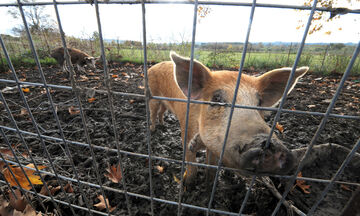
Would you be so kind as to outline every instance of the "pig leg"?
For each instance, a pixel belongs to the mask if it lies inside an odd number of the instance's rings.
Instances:
[[[211,186],[214,180],[216,173],[216,169],[214,168],[206,168],[206,182],[208,189]],[[206,149],[206,160],[207,164],[212,165],[217,165],[218,163],[218,158],[208,149]]]
[[[163,125],[164,123],[164,119],[163,121],[164,114],[167,109],[166,109],[165,105],[160,102],[160,108],[158,112],[158,119],[160,124]]]
[[[186,168],[186,172],[185,185],[191,185],[191,184],[196,176],[197,172],[197,166],[189,165],[187,165]],[[185,160],[188,162],[196,162],[196,152],[192,152],[189,148],[186,148],[186,153]],[[188,131],[188,136],[186,144],[188,144],[194,136],[191,131]],[[184,134],[182,134],[182,140],[184,140]],[[185,150],[185,145],[184,148]],[[182,131],[184,131],[183,129]]]
[[[150,129],[151,131],[155,131],[155,129],[157,117],[158,112],[161,104],[160,103],[158,100],[151,99],[149,102],[150,116],[151,124]]]
[[[79,72],[81,72],[85,73],[86,72],[84,67],[83,67],[78,64],[76,64]]]
[[[205,147],[200,137],[199,133],[197,133],[190,141],[188,144],[188,148],[191,152],[195,153],[200,150],[205,148]]]

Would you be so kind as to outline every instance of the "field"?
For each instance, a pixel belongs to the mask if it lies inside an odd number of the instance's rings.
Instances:
[[[343,73],[351,57],[352,56],[334,55],[327,55],[325,59],[323,54],[316,53],[314,54],[305,52],[301,56],[298,66],[309,66],[311,72],[326,75],[333,73]],[[294,62],[296,57],[296,53],[284,54],[286,53],[277,53],[251,52],[246,56],[244,68],[247,71],[261,71],[284,67],[291,67]],[[239,51],[219,51],[216,53],[213,51],[197,49],[195,52],[195,58],[209,67],[221,69],[238,69],[240,65],[240,61],[242,57],[242,53]],[[119,51],[123,61],[141,63],[143,62],[143,50],[139,49],[123,49]],[[148,61],[155,62],[165,61],[169,60],[169,50],[153,50],[149,49],[148,54]],[[352,70],[352,74],[356,75],[360,75],[360,62],[359,57]],[[190,52],[184,52],[180,49],[173,49],[184,55],[190,56]],[[117,54],[109,53],[109,58],[116,60],[117,58]]]
[[[334,44],[323,45],[309,44],[304,47],[298,66],[309,66],[311,72],[323,75],[336,74],[342,74],[346,69],[355,47],[354,45]],[[291,67],[295,60],[299,44],[269,44],[255,43],[249,45],[247,51],[244,68],[245,71],[264,71],[282,67]],[[196,44],[195,49],[195,58],[209,67],[219,69],[233,69],[238,70],[242,56],[243,44],[221,43],[206,43],[204,44]],[[105,49],[107,59],[113,62],[120,62],[143,63],[143,51],[141,42],[133,41],[124,41],[126,42],[113,41],[109,42],[105,41]],[[3,37],[13,63],[15,67],[22,66],[35,66],[35,61],[31,52],[26,38],[22,37],[17,38],[7,35]],[[173,50],[184,56],[190,56],[190,49],[191,45],[188,41],[181,43],[165,43],[161,44],[153,43],[149,43],[147,47],[148,62],[154,63],[169,60],[169,51]],[[57,36],[42,37],[38,36],[33,38],[42,65],[56,65],[56,61],[50,57],[51,50],[62,45]],[[69,47],[74,47],[84,51],[93,56],[100,56],[100,52],[99,43],[97,38],[86,39],[68,38]],[[8,70],[7,62],[4,54],[0,51],[0,71]],[[360,75],[360,57],[358,57],[352,69],[352,75]]]

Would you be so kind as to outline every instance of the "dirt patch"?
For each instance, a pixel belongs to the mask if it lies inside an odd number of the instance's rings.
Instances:
[[[146,106],[143,98],[113,95],[120,150],[143,154],[148,154],[148,147],[146,141]],[[284,108],[288,109],[317,112],[325,112],[334,93],[341,77],[325,77],[309,74],[302,78],[288,98]],[[86,117],[86,124],[92,144],[104,148],[117,149],[107,95],[84,90],[81,94],[81,101]],[[69,144],[70,149],[80,180],[98,184],[93,165],[93,159],[98,163],[101,181],[104,186],[122,190],[123,185],[110,182],[104,175],[107,166],[117,163],[118,157],[116,152],[108,150],[94,149],[95,158],[91,158],[91,153],[87,147]],[[81,117],[76,112],[78,105],[74,95],[70,90],[55,88],[51,88],[51,95],[66,139],[82,143],[87,142]],[[315,116],[290,113],[283,113],[279,123],[285,128],[283,133],[276,131],[277,135],[291,149],[308,146],[323,116]],[[236,175],[232,172],[222,170],[212,208],[225,211],[238,212],[246,193],[251,178]],[[151,150],[153,155],[172,159],[181,160],[182,153],[179,124],[173,114],[166,113],[163,126],[159,126],[151,136]],[[181,164],[158,160],[153,160],[152,176],[154,197],[178,203],[179,187],[173,176],[180,178]],[[42,87],[28,87],[29,91],[25,95],[42,135],[61,138],[48,98]],[[325,127],[316,143],[335,143],[351,148],[360,136],[359,120],[344,119],[331,117]],[[127,190],[132,193],[150,196],[148,159],[132,155],[123,155],[122,159]],[[143,94],[143,82],[142,65],[126,64],[110,64],[112,91]],[[243,214],[270,215],[278,201],[265,186],[262,182],[256,180]],[[359,100],[360,82],[359,77],[350,77],[346,83],[333,112],[331,113],[359,116],[360,104]],[[336,183],[317,210],[315,215],[338,215],[355,189],[352,185],[346,188]],[[44,138],[45,143],[58,174],[71,178],[75,178],[73,170],[66,153],[64,143]],[[211,195],[205,180],[205,170],[200,168],[194,187],[186,191],[183,198],[184,203],[206,208]],[[20,129],[37,134],[28,114],[22,112],[25,106],[18,91],[8,91],[4,96]],[[306,182],[310,186],[310,194],[305,194],[296,187],[290,194],[287,199],[292,201],[301,211],[307,212],[325,187],[326,183]],[[320,160],[303,170],[303,176],[324,179],[330,179],[342,162],[329,158]],[[40,165],[50,166],[39,138],[31,135],[23,135],[32,152],[33,156]],[[77,78],[79,86],[105,90],[102,72],[89,72]],[[125,195],[114,191],[104,190],[111,206],[117,207],[112,213],[119,215],[127,215]],[[150,200],[139,197],[129,196],[132,215],[149,215],[151,211]],[[43,68],[48,84],[70,86],[67,76],[56,67]],[[22,68],[17,70],[19,78],[28,82],[42,82],[36,68]],[[154,215],[176,215],[178,206],[154,201]],[[85,185],[83,189],[91,207],[98,202],[97,196],[101,194],[100,190]],[[67,194],[72,203],[85,207],[77,182],[72,182],[74,193]],[[20,144],[17,151],[25,153],[25,149],[14,131],[5,130],[7,137],[13,145]],[[346,169],[339,180],[351,182],[360,182],[359,174]],[[1,113],[0,118],[1,125],[14,128],[3,104],[0,104]],[[205,211],[183,208],[183,215],[205,215]],[[272,178],[279,191],[283,192],[286,181]],[[51,201],[45,199],[44,203],[50,213],[54,207]],[[62,205],[63,215],[72,215],[68,205]],[[56,178],[48,175],[44,178],[51,184],[57,185]],[[65,195],[60,192],[54,194],[54,198],[66,201]],[[13,79],[10,73],[1,73],[0,79]],[[0,82],[0,89],[16,85]],[[271,113],[266,119],[271,125],[275,113]],[[204,152],[198,154],[198,162],[204,162]],[[287,215],[286,209],[282,207],[277,215]],[[79,215],[89,215],[86,211],[75,209]],[[6,147],[4,138],[0,137],[0,147]],[[34,198],[34,205],[41,211],[41,205]],[[75,106],[75,113],[71,114],[68,109]],[[162,173],[155,166],[160,166],[164,168]],[[29,163],[28,159],[19,157],[25,163]],[[39,193],[42,186],[37,186]]]

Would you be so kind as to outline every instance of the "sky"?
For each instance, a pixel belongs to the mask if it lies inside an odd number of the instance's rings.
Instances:
[[[174,42],[191,41],[194,5],[177,4],[146,4],[146,26],[148,42]],[[250,37],[250,42],[300,42],[304,32],[304,28],[297,29],[300,20],[306,23],[309,11],[296,11],[292,9],[260,8],[256,7]],[[204,18],[199,19],[197,23],[196,42],[244,42],[249,21],[250,7],[238,6],[210,6],[211,12]],[[142,41],[142,14],[141,5],[100,4],[100,17],[102,26],[103,38],[108,39],[131,40]],[[347,14],[325,25],[324,30],[307,36],[306,43],[345,43],[349,42],[358,43],[360,36],[360,14]],[[68,35],[84,38],[88,38],[98,29],[95,13],[95,7],[88,5],[59,5],[60,18],[65,32]],[[8,7],[0,7],[0,33],[10,34],[12,28],[21,24],[20,20],[15,20],[7,14]],[[302,5],[305,0],[258,0],[257,3],[265,3],[295,5]],[[350,5],[344,0],[337,0],[345,5],[340,4],[335,6],[360,9],[360,1]],[[45,10],[55,21],[54,6],[45,6]],[[13,0],[1,0],[0,4],[8,2],[13,2]],[[49,2],[53,0],[37,0]],[[327,18],[330,13],[324,13]],[[324,32],[331,31],[330,35]]]

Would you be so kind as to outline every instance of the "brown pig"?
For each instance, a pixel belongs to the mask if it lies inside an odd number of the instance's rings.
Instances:
[[[69,55],[71,56],[71,60],[72,64],[76,64],[79,71],[83,71],[84,73],[84,66],[86,65],[96,70],[95,65],[95,64],[98,59],[98,58],[93,57],[82,51],[78,49],[72,48],[68,48]],[[58,48],[54,49],[51,54],[51,57],[55,58],[58,63],[63,69],[63,71],[66,71],[66,60],[64,56],[64,50],[63,46]]]
[[[293,155],[274,134],[268,148],[264,149],[265,144],[271,128],[265,123],[263,110],[245,109],[235,108],[233,115],[223,159],[223,163],[225,166],[239,169],[241,174],[285,174],[293,167],[294,161]],[[188,132],[186,143],[190,143],[191,138],[202,141],[196,148],[202,145],[214,156],[211,163],[214,164],[221,153],[231,107],[218,105],[190,104]],[[270,107],[278,103],[282,96],[292,68],[282,68],[270,71],[258,77],[250,76],[243,74],[241,80],[236,99],[236,104],[240,105]],[[188,79],[190,63],[190,59],[182,57],[171,51],[170,56],[172,61],[158,63],[149,69],[148,77],[150,90],[152,95],[166,97],[186,99],[188,92]],[[238,72],[224,70],[220,71],[212,71],[198,61],[194,60],[191,99],[224,103],[231,103],[234,95]],[[157,118],[162,123],[164,111],[169,110],[176,115],[180,123],[183,139],[185,131],[186,103],[173,101],[150,99],[151,130],[154,131]],[[294,80],[291,84],[291,91],[298,79],[308,71],[308,66],[296,69]],[[190,183],[196,174],[196,167],[188,165],[187,170],[186,184]],[[196,156],[196,151],[192,151],[187,148],[186,161],[195,162]]]

